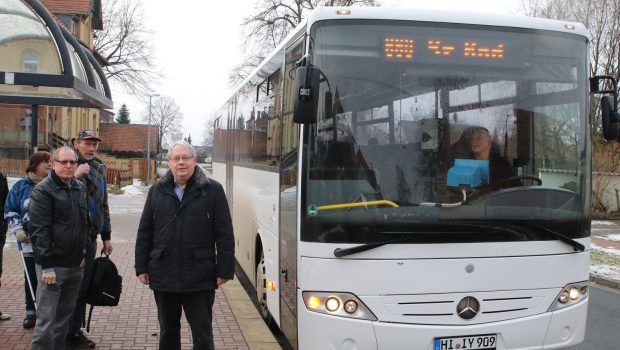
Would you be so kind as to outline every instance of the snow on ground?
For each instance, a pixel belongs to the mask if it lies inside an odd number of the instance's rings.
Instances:
[[[606,239],[614,241],[620,241],[620,234],[613,234],[605,236]]]
[[[593,243],[591,243],[591,244],[592,249],[594,249],[610,254],[620,257],[620,250],[615,249],[613,248],[601,247]]]
[[[620,269],[618,266],[606,265],[591,265],[590,268],[590,272],[593,274],[603,278],[612,279],[616,281],[620,281]]]
[[[590,223],[594,226],[595,225],[618,226],[617,225],[615,222],[611,221],[604,221],[594,220]]]
[[[7,179],[9,191],[12,188],[15,183],[22,179],[23,178],[15,177],[8,177]]]
[[[120,196],[128,197],[129,196],[141,195],[141,194],[145,193],[146,189],[146,187],[142,185],[142,182],[138,179],[134,179],[132,184],[121,188],[123,192]]]

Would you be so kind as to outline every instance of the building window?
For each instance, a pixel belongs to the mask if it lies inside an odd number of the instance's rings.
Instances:
[[[22,54],[23,67],[23,73],[37,73],[38,69],[38,53],[37,53],[33,51],[27,51]]]

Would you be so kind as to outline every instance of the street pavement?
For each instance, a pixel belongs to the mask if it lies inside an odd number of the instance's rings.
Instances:
[[[157,317],[157,311],[152,292],[148,287],[141,284],[135,276],[134,267],[134,251],[135,239],[140,216],[146,196],[146,188],[130,185],[129,192],[122,195],[109,195],[109,201],[111,216],[113,252],[110,257],[116,264],[123,279],[123,291],[119,305],[115,307],[94,307],[89,336],[97,345],[97,349],[147,350],[157,348],[159,327]],[[275,340],[253,306],[237,280],[225,284],[225,290],[219,289],[216,294],[213,325],[216,349],[280,349]],[[7,243],[4,248],[4,262],[0,295],[0,312],[12,314],[11,320],[0,321],[0,350],[30,349],[32,329],[26,330],[21,327],[24,316],[24,280],[21,259],[15,244],[15,237],[7,237]],[[191,349],[191,338],[189,326],[182,316],[182,349]],[[102,244],[99,240],[99,251]]]

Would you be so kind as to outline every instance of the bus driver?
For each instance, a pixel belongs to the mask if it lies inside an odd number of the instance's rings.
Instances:
[[[486,128],[482,127],[477,127],[471,134],[470,143],[470,147],[472,158],[479,160],[489,160],[489,183],[492,184],[497,182],[500,180],[511,177],[516,175],[515,171],[507,159],[501,155],[496,144],[494,144],[491,136]],[[508,187],[519,186],[519,184],[507,183],[500,187]]]

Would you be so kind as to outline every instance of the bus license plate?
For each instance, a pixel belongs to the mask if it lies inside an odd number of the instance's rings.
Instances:
[[[465,350],[463,349],[472,350],[496,350],[497,336],[496,334],[485,334],[487,335],[464,336],[457,337],[435,338],[434,343],[434,350]]]

